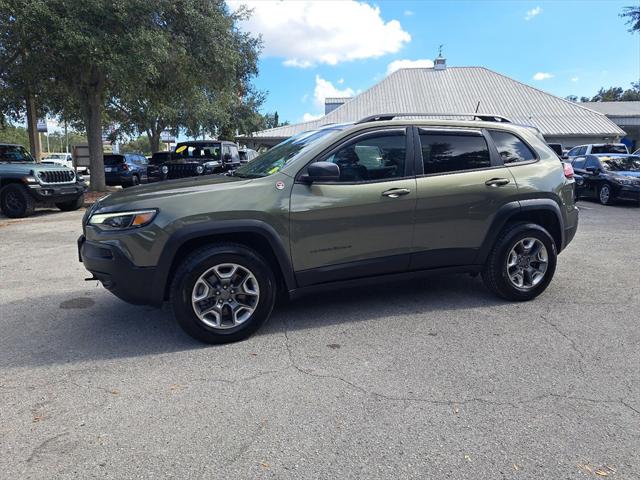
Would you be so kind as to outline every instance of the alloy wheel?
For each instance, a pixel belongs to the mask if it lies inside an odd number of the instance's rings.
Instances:
[[[545,276],[548,266],[549,261],[547,249],[541,240],[532,237],[528,237],[518,241],[512,248],[507,258],[506,266],[508,276],[512,284],[517,288],[523,290],[530,290],[539,284]]]
[[[244,323],[251,317],[257,307],[260,297],[259,285],[253,273],[245,267],[234,263],[223,263],[215,266],[205,271],[197,280],[194,285],[191,296],[193,309],[196,315],[206,326],[216,329],[227,329],[235,327]]]
[[[602,204],[606,204],[609,203],[610,198],[611,194],[609,186],[605,184],[601,187],[599,195],[600,200]]]

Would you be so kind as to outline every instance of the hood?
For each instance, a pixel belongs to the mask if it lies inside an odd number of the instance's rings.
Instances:
[[[26,175],[32,174],[39,171],[49,171],[72,170],[63,165],[57,164],[56,165],[27,162],[22,163],[18,162],[14,163],[5,162],[0,162],[0,168],[3,172],[19,174],[23,173]]]
[[[144,203],[145,207],[152,206],[154,200],[167,197],[189,195],[203,191],[218,190],[222,190],[231,184],[236,184],[239,182],[250,182],[251,180],[223,175],[207,175],[200,177],[188,177],[181,179],[171,180],[133,187],[121,190],[117,192],[110,194],[102,200],[100,200],[99,208],[120,207],[134,202],[139,203]]]
[[[612,174],[619,176],[630,177],[640,178],[640,171],[617,171]]]

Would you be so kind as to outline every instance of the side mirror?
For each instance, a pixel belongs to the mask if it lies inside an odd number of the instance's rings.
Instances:
[[[307,171],[308,173],[302,177],[302,180],[310,184],[314,182],[327,182],[338,181],[340,177],[340,169],[338,165],[330,162],[316,162],[309,165]]]
[[[586,167],[585,170],[593,174],[594,175],[598,175],[600,171],[599,168],[595,167]]]

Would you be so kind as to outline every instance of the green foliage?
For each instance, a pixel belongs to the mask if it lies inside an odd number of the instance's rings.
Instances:
[[[21,145],[26,147],[29,142],[28,134],[26,128],[22,127],[17,127],[10,124],[6,124],[0,128],[0,143],[16,144]]]
[[[153,152],[149,138],[146,134],[140,136],[125,143],[120,144],[119,148],[121,153],[141,153],[149,157]],[[160,143],[160,151],[166,150],[165,145],[166,144]]]
[[[629,32],[640,32],[640,6],[631,6],[623,8],[623,13],[620,14],[621,17],[626,18],[626,24],[630,26]]]
[[[580,97],[580,102],[606,102],[629,101],[640,101],[640,81],[631,83],[631,88],[624,90],[623,88],[619,87],[600,88],[594,97],[588,97],[584,96]],[[571,95],[564,98],[571,101],[577,101],[577,96]]]
[[[29,140],[27,130],[25,127],[8,124],[0,128],[0,143],[18,144],[27,147]],[[53,132],[49,134],[49,150],[52,152],[62,152],[66,151],[66,144],[67,140],[63,132]],[[74,145],[87,144],[86,136],[74,131],[68,131],[68,137],[70,152]],[[47,142],[46,135],[42,133],[42,142],[46,153]]]

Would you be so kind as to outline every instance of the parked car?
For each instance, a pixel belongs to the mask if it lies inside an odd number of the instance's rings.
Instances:
[[[576,173],[581,177],[582,181],[576,188],[576,197],[581,198],[590,198],[597,199],[602,205],[608,205],[618,200],[629,200],[640,202],[640,156],[616,154],[578,156],[573,160],[572,165]]]
[[[72,155],[69,153],[48,153],[45,158],[42,159],[41,163],[50,164],[56,164],[63,165],[71,169],[74,168]]]
[[[105,176],[106,184],[110,186],[121,186],[126,187],[135,186],[144,183],[148,183],[155,179],[149,177],[148,168],[148,161],[144,155],[136,153],[127,153],[123,154],[104,154]]]
[[[168,167],[167,178],[171,179],[205,175],[216,173],[222,173],[237,168],[240,164],[240,159],[237,144],[226,141],[203,140],[197,141],[181,142],[177,144],[175,149],[171,154],[170,159],[164,164]]]
[[[165,164],[171,159],[171,152],[167,151],[153,153],[151,157],[147,158],[148,162],[148,174],[152,181],[156,181],[167,180],[168,168]]]
[[[307,292],[447,272],[480,273],[490,291],[511,301],[531,300],[543,292],[552,280],[558,255],[574,237],[578,222],[578,210],[574,203],[574,181],[537,130],[501,121],[461,121],[415,118],[402,114],[403,120],[387,115],[365,118],[353,124],[330,125],[291,137],[229,175],[216,175],[165,182],[116,193],[99,201],[86,213],[78,245],[83,265],[114,294],[131,303],[158,305],[168,299],[183,330],[204,342],[221,343],[247,338],[269,317],[279,292],[294,297]]]
[[[622,143],[604,143],[600,144],[590,144],[577,146],[570,149],[566,154],[565,158],[571,161],[576,157],[594,154],[628,154],[627,146]]]
[[[32,214],[36,206],[53,204],[61,210],[66,211],[75,210],[83,206],[86,185],[82,176],[76,176],[73,170],[61,165],[50,165],[36,163],[34,158],[21,145],[0,144],[0,208],[6,217],[17,218],[25,217]]]
[[[252,149],[246,148],[244,148],[239,150],[239,156],[241,165],[242,164],[248,163],[254,159],[259,155],[258,152]]]

